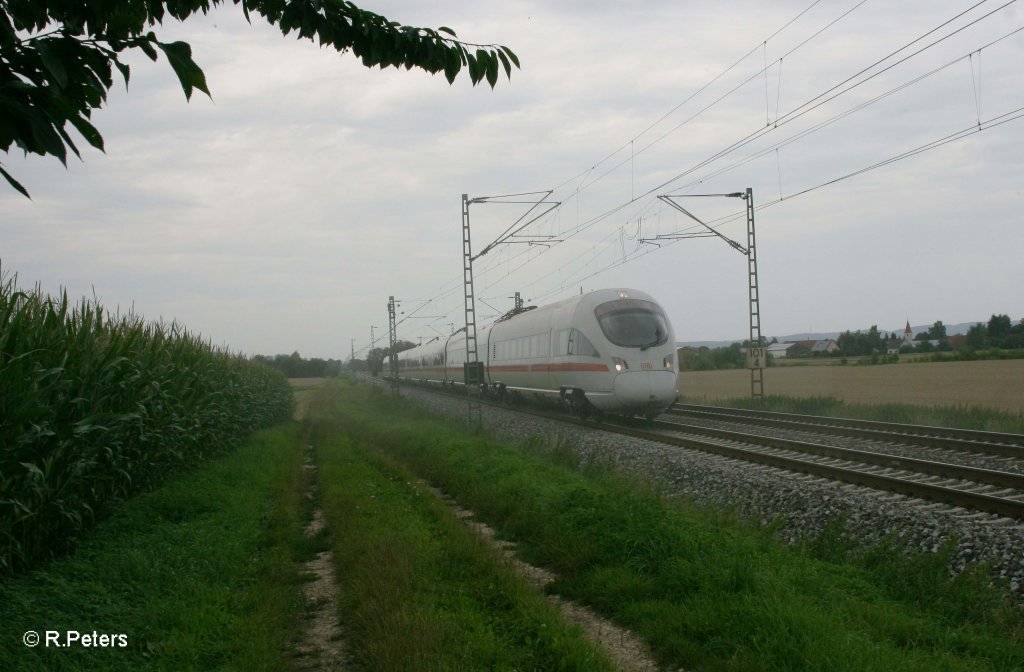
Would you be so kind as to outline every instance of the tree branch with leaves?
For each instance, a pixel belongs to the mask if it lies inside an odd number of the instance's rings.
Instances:
[[[139,49],[155,62],[162,52],[176,75],[188,100],[196,89],[210,96],[204,73],[194,60],[188,42],[161,42],[153,29],[169,17],[183,21],[200,12],[204,14],[230,0],[0,0],[0,149],[8,153],[13,145],[28,153],[54,156],[65,165],[69,152],[80,158],[81,154],[69,132],[71,126],[89,145],[104,151],[103,137],[90,121],[92,111],[103,106],[117,70],[127,86],[131,68],[119,58],[129,49]],[[493,89],[503,69],[507,79],[520,64],[515,54],[505,46],[462,42],[451,28],[430,29],[402,25],[343,0],[232,0],[250,21],[253,13],[278,26],[284,35],[291,34],[360,58],[365,67],[417,68],[434,74],[442,72],[450,84],[464,68],[474,85],[486,81]],[[14,189],[29,197],[28,191],[0,163],[0,173]]]

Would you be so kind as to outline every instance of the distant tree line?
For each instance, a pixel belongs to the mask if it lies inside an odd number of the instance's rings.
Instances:
[[[1024,318],[1014,325],[1009,315],[993,315],[987,324],[978,323],[970,328],[962,345],[956,348],[952,344],[943,321],[937,321],[930,327],[915,336],[910,347],[901,348],[902,353],[937,353],[957,351],[970,358],[1013,357],[1013,353],[979,352],[1024,349]],[[899,360],[898,356],[885,357],[890,341],[903,342],[902,334],[881,332],[874,324],[866,331],[844,331],[835,339],[840,351],[832,353],[813,353],[802,351],[794,353],[825,357],[870,357],[873,361],[861,363],[885,363]],[[746,351],[750,341],[743,341],[719,348],[684,348],[680,350],[679,368],[683,371],[695,371],[746,368]],[[775,364],[773,358],[769,354],[768,366]],[[776,343],[779,339],[773,338],[770,343]]]
[[[870,329],[866,332],[857,331],[853,332],[848,331],[842,332],[836,340],[840,350],[838,354],[842,356],[855,356],[875,354],[886,351],[886,339],[879,331],[876,325],[872,325]]]
[[[699,371],[729,369],[743,369],[747,367],[746,352],[750,345],[749,339],[742,342],[735,342],[726,347],[714,348],[703,346],[696,349],[684,348],[680,350],[679,361],[679,370],[684,371]],[[774,359],[770,353],[767,359],[767,366],[774,366]],[[777,338],[773,338],[769,343],[778,343]]]
[[[305,359],[296,351],[289,355],[279,354],[274,356],[256,355],[252,357],[253,361],[260,362],[283,372],[287,378],[332,377],[339,375],[342,369],[343,364],[340,360],[316,358]]]
[[[696,371],[744,368],[746,364],[746,354],[740,343],[736,342],[726,347],[716,348],[710,348],[703,346],[694,351],[686,351],[680,357],[680,370]]]
[[[1014,325],[1008,315],[993,315],[987,324],[977,323],[966,334],[964,342],[958,349],[951,345],[946,326],[941,321],[937,321],[928,329],[917,334],[913,339],[910,348],[903,347],[901,351],[915,353],[948,352],[957,349],[977,350],[988,349],[1015,349],[1024,348],[1024,319]],[[889,333],[888,338],[873,325],[867,332],[844,332],[836,339],[840,349],[838,356],[863,356],[886,353],[888,341],[903,341],[896,333]]]
[[[992,315],[987,324],[977,323],[970,328],[966,336],[967,347],[977,350],[989,348],[1006,349],[1015,349],[1024,348],[1024,318],[1014,325],[1008,315]]]
[[[385,360],[389,358],[392,351],[390,347],[386,348],[375,348],[371,349],[367,356],[367,363],[370,373],[375,376],[387,367],[387,363]],[[395,354],[416,347],[416,344],[406,340],[398,340],[395,345],[394,350]]]

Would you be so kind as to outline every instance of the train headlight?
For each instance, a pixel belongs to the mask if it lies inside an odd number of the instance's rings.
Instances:
[[[671,354],[665,357],[663,361],[663,365],[665,369],[674,370],[675,364],[675,355]]]
[[[622,372],[628,369],[628,366],[625,360],[617,357],[612,357],[614,366],[616,372]]]

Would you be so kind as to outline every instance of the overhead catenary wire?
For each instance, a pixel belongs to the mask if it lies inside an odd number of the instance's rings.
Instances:
[[[917,50],[892,63],[886,62],[924,40],[985,3],[978,2],[880,59],[791,110],[782,116],[777,115],[781,97],[781,85],[777,97],[776,118],[770,129],[766,127],[752,133],[688,169],[677,174],[670,179],[639,195],[632,192],[630,200],[594,217],[580,221],[576,218],[576,222],[559,234],[568,239],[607,219],[612,215],[650,196],[655,192],[674,184],[686,176],[694,174],[699,169],[710,165],[726,155],[753,142],[765,134],[795,120],[845,94],[886,72],[918,56],[942,42],[1014,4],[1017,0],[1011,0],[940,37]],[[779,173],[779,200],[768,203],[764,203],[758,206],[759,210],[817,189],[838,182],[924,151],[938,147],[966,136],[959,132],[949,139],[940,139],[917,148],[904,156],[896,155],[885,160],[820,184],[816,186],[789,194],[783,194],[781,172],[778,155],[778,149],[806,137],[822,126],[818,126],[803,130],[765,150],[761,150],[753,156],[762,155],[773,150],[776,154],[776,167]],[[501,259],[501,263],[504,267],[502,278],[506,278],[534,261],[546,251],[542,250],[525,250],[514,255],[509,255]],[[975,106],[977,110],[976,124],[972,127],[977,131],[995,127],[1019,118],[1011,113],[1009,118],[993,123],[997,117],[984,122],[981,118],[979,85],[975,84]],[[577,272],[551,291],[537,296],[546,296],[563,291],[607,269],[603,268],[581,278]],[[621,254],[624,263],[644,255],[654,250],[641,250],[638,254],[636,250]],[[873,100],[880,100],[885,96],[912,85],[931,74],[927,73]],[[579,175],[563,183],[560,187],[577,180],[618,152],[614,152],[607,157]],[[707,175],[703,179],[718,175],[734,167],[750,161],[752,157],[748,158]],[[832,122],[863,109],[868,104],[862,104],[832,118]],[[663,117],[630,140],[625,146],[631,145],[641,136],[670,115],[663,115]],[[580,198],[579,193],[586,188],[578,184],[571,198],[575,198],[578,213]],[[622,227],[618,226],[609,237],[618,240]],[[970,52],[978,55],[994,42]],[[722,73],[730,71],[746,58],[749,54]],[[972,72],[974,76],[973,56],[968,56]],[[778,63],[781,78],[782,58],[772,64]],[[523,262],[514,268],[510,265],[517,260]],[[536,285],[539,278],[531,278],[531,284]],[[590,257],[586,263],[591,264],[596,257]],[[489,287],[501,282],[499,277]],[[1012,35],[1023,29],[1019,29],[1007,34]],[[448,293],[454,292],[457,288],[457,282],[455,286]],[[650,208],[650,202],[642,207]],[[547,273],[545,277],[550,277],[554,273]],[[636,153],[643,152],[642,147]],[[607,267],[613,268],[615,263]],[[672,110],[680,109],[681,105]],[[754,48],[761,47],[763,43]],[[587,185],[592,184],[592,179]]]
[[[982,0],[967,9],[858,72],[790,111],[778,119],[771,126],[758,129],[664,182],[653,187],[642,194],[616,206],[582,223],[571,235],[591,227],[627,207],[634,201],[650,196],[698,170],[773,131],[779,127],[800,118],[821,106],[847,93],[955,35],[1017,2],[1012,0],[961,27],[921,49],[841,91],[825,98],[831,93],[850,82],[956,20],[987,1]],[[758,75],[754,74],[744,83],[748,83]]]
[[[555,187],[555,191],[577,180],[585,180],[588,173],[592,171],[626,147],[656,127],[686,104],[725,76],[753,54],[765,44],[771,41],[822,1],[816,0],[809,5],[763,40],[755,45],[745,54],[686,98],[641,131],[619,148],[584,171]],[[421,295],[421,298],[439,294],[444,297],[449,296],[460,289],[461,279],[454,278],[435,290]],[[572,197],[576,202],[577,225],[579,225],[580,190],[584,188],[581,181]],[[802,46],[821,33],[824,29],[817,32],[798,46]],[[531,191],[518,194],[513,194],[508,196],[532,195]],[[858,7],[866,0],[862,0]]]
[[[758,43],[736,61],[710,80],[652,123],[635,135],[631,139],[615,150],[580,173],[555,187],[555,191],[579,179],[583,178],[590,172],[631,145],[635,141],[657,126],[681,108],[734,69],[758,50],[762,46],[777,36],[801,17],[822,1],[816,0],[807,7],[762,41]]]
[[[971,135],[1024,118],[1024,106],[982,122],[979,126],[974,124],[960,130],[905,151],[859,169],[757,206],[754,210],[759,211],[808,194],[817,190],[894,163],[963,139]],[[651,248],[620,262],[613,262],[585,276],[572,278],[561,286],[550,291],[541,298],[556,295],[599,274],[623,265],[658,250]],[[722,225],[740,220],[746,214],[741,213],[734,215],[729,215],[706,223]],[[673,245],[678,239],[665,238],[664,246]]]
[[[762,69],[751,74],[744,80],[657,138],[640,149],[636,154],[641,154],[664,140],[708,111],[712,109],[761,76],[766,75],[769,68],[767,63]],[[867,2],[867,0],[862,0],[858,4],[828,23],[806,39],[791,49],[773,63],[778,62],[791,55]],[[584,183],[581,189],[588,188],[614,172],[625,164],[625,159],[589,182]],[[757,45],[740,61],[744,60],[759,49],[763,45]],[[636,200],[650,194],[643,194],[639,197],[632,196],[630,200]],[[679,109],[681,105],[674,108],[673,112]],[[768,39],[763,43],[766,48]],[[698,93],[708,87],[704,86]],[[773,36],[778,34],[781,30],[776,32]],[[693,98],[692,95],[687,101]]]

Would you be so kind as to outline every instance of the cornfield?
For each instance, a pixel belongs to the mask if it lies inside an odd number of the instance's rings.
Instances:
[[[176,325],[151,324],[134,315],[112,315],[94,301],[69,302],[66,291],[56,297],[17,289],[16,276],[0,277],[0,575],[8,574],[64,548],[102,512],[132,494],[152,487],[166,476],[233,447],[248,432],[290,417],[294,401],[285,377],[272,369],[216,347]]]

